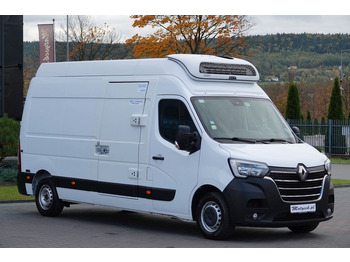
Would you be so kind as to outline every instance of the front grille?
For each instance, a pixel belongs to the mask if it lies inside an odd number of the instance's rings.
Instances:
[[[270,177],[276,184],[282,199],[286,202],[299,202],[316,201],[321,197],[324,179],[327,174],[324,166],[319,166],[317,167],[307,168],[308,174],[305,181],[301,181],[297,172],[297,168],[286,168],[270,167],[270,174],[266,177]]]

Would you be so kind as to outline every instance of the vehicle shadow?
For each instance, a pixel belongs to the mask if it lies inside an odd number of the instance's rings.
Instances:
[[[139,230],[148,231],[152,233],[156,233],[165,232],[174,234],[191,235],[200,235],[197,229],[195,222],[186,222],[169,216],[148,214],[101,207],[93,206],[76,209],[74,204],[72,208],[64,209],[60,217],[61,218],[73,220],[77,220],[110,226],[127,228],[133,230]]]
[[[225,241],[214,241],[205,239],[200,232],[195,222],[188,222],[162,215],[155,215],[132,212],[114,209],[91,206],[76,209],[74,204],[73,208],[65,209],[61,214],[59,219],[66,219],[89,224],[93,223],[97,225],[107,226],[107,230],[104,234],[111,235],[118,235],[121,230],[126,230],[136,235],[144,233],[148,233],[152,235],[162,236],[166,238],[189,240],[195,240],[193,246],[184,246],[188,247],[249,247],[247,248],[256,247],[304,247],[303,244],[298,245],[298,241],[312,241],[321,242],[323,238],[323,233],[317,233],[317,228],[314,232],[307,234],[296,234],[285,228],[264,228],[242,227],[237,227],[231,237]]]

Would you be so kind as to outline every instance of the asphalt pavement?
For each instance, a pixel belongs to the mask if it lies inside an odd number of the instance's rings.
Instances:
[[[311,256],[309,261],[326,261],[325,256],[315,260],[315,255],[328,248],[350,248],[350,211],[349,207],[350,197],[350,187],[344,188],[335,188],[336,204],[334,216],[331,220],[320,223],[319,228],[308,234],[296,234],[285,228],[269,228],[237,227],[233,235],[225,241],[216,241],[205,239],[194,222],[183,221],[166,216],[127,212],[116,209],[85,204],[73,205],[69,208],[65,208],[59,217],[45,217],[39,214],[33,202],[0,204],[0,248],[96,248],[168,248],[172,247],[183,248],[321,248],[317,250],[308,250]],[[302,260],[299,251],[289,250],[277,257],[275,253],[267,254],[270,262],[273,257],[289,261]],[[23,260],[44,258],[51,260],[62,260],[61,251],[56,250],[44,257],[40,249],[32,258],[26,251]],[[153,252],[148,256],[140,259],[153,261],[158,252]],[[338,251],[328,250],[327,253],[333,261]],[[225,259],[236,256],[236,251],[231,251]],[[120,257],[118,252],[113,254],[109,259]],[[248,250],[242,260],[244,260],[251,255]],[[207,251],[219,255],[221,250]],[[163,261],[170,258],[163,255]],[[12,252],[11,256],[17,257],[17,254]],[[130,251],[130,255],[134,256],[135,252]],[[201,250],[196,253],[201,253],[206,250]],[[260,261],[262,257],[255,258]]]
[[[332,178],[339,179],[345,179],[350,180],[350,164],[332,164]]]

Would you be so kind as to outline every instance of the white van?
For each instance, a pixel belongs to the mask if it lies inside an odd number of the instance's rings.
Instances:
[[[42,64],[30,86],[21,122],[18,186],[20,194],[35,195],[38,211],[45,216],[58,216],[63,208],[71,203],[86,203],[115,207],[120,209],[168,215],[187,220],[195,220],[206,238],[223,239],[228,237],[235,226],[289,227],[293,232],[308,232],[314,230],[320,222],[331,219],[334,211],[334,191],[331,179],[329,159],[297,137],[265,93],[257,84],[259,75],[255,67],[247,61],[202,55],[177,54],[163,59],[149,59],[110,61],[70,62]]]

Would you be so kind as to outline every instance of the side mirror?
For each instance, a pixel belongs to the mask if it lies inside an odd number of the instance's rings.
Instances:
[[[201,140],[199,134],[196,132],[191,133],[190,131],[190,127],[185,125],[179,125],[175,143],[176,147],[180,150],[184,150],[190,152],[190,154],[194,153],[200,149],[200,144]]]
[[[300,131],[298,127],[297,126],[293,126],[292,129],[292,130],[300,139]]]

